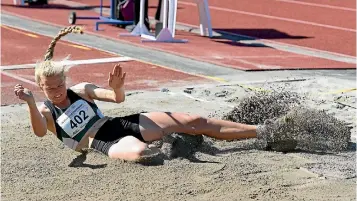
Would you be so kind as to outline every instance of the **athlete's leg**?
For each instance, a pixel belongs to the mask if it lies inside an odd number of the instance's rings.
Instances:
[[[177,113],[152,112],[148,113],[144,113],[140,114],[139,120],[141,135],[145,141],[152,141],[161,139],[163,136],[174,132],[183,133],[194,135],[205,135],[213,138],[220,139],[228,140],[233,139],[239,139],[256,138],[257,135],[256,130],[257,127],[253,125],[249,125],[238,123],[222,120],[210,118],[206,118],[198,115],[191,115],[183,113]]]
[[[192,115],[181,113],[149,112],[151,113],[141,113],[139,116],[139,126],[141,135],[144,141],[148,142],[162,139],[162,137],[173,132],[184,133],[194,135],[204,135],[218,139],[239,139],[256,138],[256,126],[243,124],[211,118],[205,118],[198,115]],[[108,154],[110,158],[114,158],[128,160],[136,160],[145,154],[145,150],[148,150],[146,143],[133,136],[127,136],[122,138],[110,148]]]

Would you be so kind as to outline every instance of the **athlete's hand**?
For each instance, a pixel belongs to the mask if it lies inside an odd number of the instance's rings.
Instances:
[[[122,71],[122,66],[121,68],[120,64],[116,64],[113,69],[113,72],[111,73],[109,73],[109,77],[108,82],[109,86],[115,90],[118,89],[122,88],[124,84],[126,73]]]
[[[14,88],[15,88],[14,91],[16,96],[20,99],[27,102],[28,103],[35,100],[34,99],[32,92],[26,88],[24,88],[21,84],[17,84]]]

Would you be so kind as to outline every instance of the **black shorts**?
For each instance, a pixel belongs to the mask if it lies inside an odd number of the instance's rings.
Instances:
[[[126,136],[132,136],[144,142],[145,142],[141,134],[139,124],[139,118],[140,114],[134,114],[128,116],[111,118],[106,122],[102,126],[98,131],[95,136],[90,147],[107,155],[108,155],[109,148],[116,143],[122,138]]]

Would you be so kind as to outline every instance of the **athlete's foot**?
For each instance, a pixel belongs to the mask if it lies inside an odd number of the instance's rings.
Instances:
[[[172,136],[171,135],[167,135],[163,137],[162,142],[161,151],[165,157],[165,159],[166,159],[170,160],[174,158],[175,153],[172,152],[174,152],[173,145],[176,139]]]
[[[141,154],[140,158],[137,159],[136,162],[141,162],[139,163],[146,162],[153,162],[154,160],[161,159],[163,154],[159,148],[155,147],[147,147]]]

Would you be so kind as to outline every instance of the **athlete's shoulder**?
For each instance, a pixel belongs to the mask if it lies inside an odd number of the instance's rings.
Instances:
[[[46,106],[43,102],[38,108],[40,113],[41,113],[43,117],[45,117],[46,122],[50,122],[53,121],[52,114],[52,112],[48,106]]]
[[[51,110],[43,103],[38,107],[40,112],[44,118],[45,122],[46,120],[47,129],[52,132],[52,133],[56,135],[56,131],[54,123],[54,121]]]
[[[88,82],[81,82],[83,83],[79,83],[71,87],[70,86],[70,91],[71,90],[78,95],[83,98],[87,100],[88,101],[93,102],[92,98],[91,100],[89,93],[88,95],[88,88],[90,88],[97,87],[93,84]]]
[[[38,106],[38,108],[41,114],[42,113],[46,113],[51,112],[47,105],[44,103],[42,103],[42,104]]]

